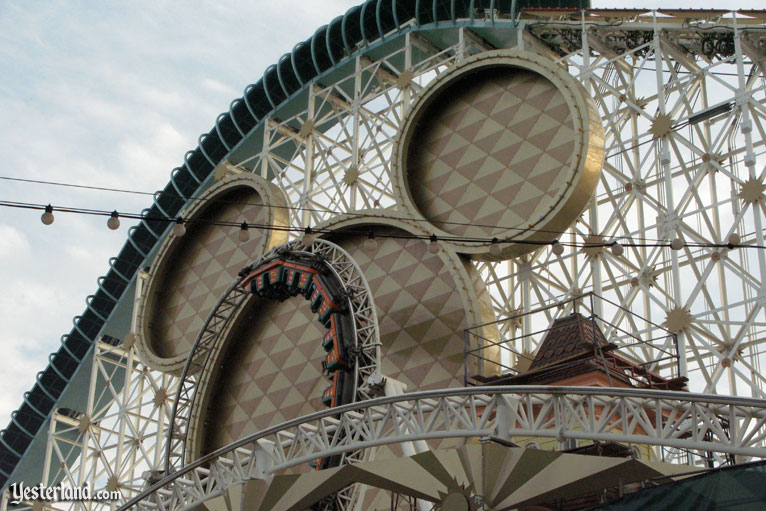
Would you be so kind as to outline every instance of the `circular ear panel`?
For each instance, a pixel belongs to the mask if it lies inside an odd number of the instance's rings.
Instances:
[[[398,174],[397,185],[405,204],[432,224],[435,234],[446,237],[512,240],[503,244],[502,259],[534,250],[535,245],[523,242],[549,242],[556,238],[581,212],[594,190],[602,164],[604,137],[597,111],[585,89],[560,67],[536,55],[517,51],[485,52],[437,78],[413,107],[397,142],[395,157]],[[455,241],[458,251],[487,258],[489,245]]]
[[[239,227],[214,225],[218,222],[258,224],[267,226],[284,225],[288,223],[286,204],[283,194],[272,184],[250,173],[235,175],[217,182],[198,198],[192,207],[181,213],[187,223],[187,233],[181,237],[169,234],[159,249],[139,296],[136,318],[137,348],[141,357],[148,366],[158,370],[175,372],[182,369],[186,358],[208,315],[225,289],[230,285],[240,269],[273,246],[286,241],[286,232],[251,228],[249,241],[243,243],[238,240]]]
[[[263,300],[255,296],[249,301],[220,351],[219,358],[207,366],[216,373],[200,379],[208,388],[199,389],[203,397],[199,401],[199,414],[192,415],[205,421],[205,427],[193,427],[205,437],[193,439],[187,447],[194,457],[216,449],[242,437],[273,425],[314,412],[328,409],[322,402],[323,392],[331,384],[322,371],[321,362],[327,357],[321,341],[327,330],[321,325],[305,300],[299,296],[280,302]]]
[[[473,279],[466,264],[450,249],[431,254],[425,241],[414,239],[377,238],[378,248],[371,252],[364,248],[367,235],[341,231],[348,229],[400,234],[411,226],[388,219],[370,218],[335,220],[330,227],[341,230],[329,240],[348,252],[364,273],[375,301],[381,339],[380,365],[382,374],[406,384],[409,391],[463,386],[464,366],[464,345],[463,330],[470,325],[487,321],[482,308],[474,305],[490,301],[483,288],[475,289],[481,279]],[[189,450],[195,456],[214,450],[246,435],[304,414],[326,409],[322,402],[322,393],[329,384],[322,372],[321,362],[326,356],[321,340],[325,330],[305,300],[297,296],[280,303],[254,299],[232,329],[227,346],[220,351],[219,359],[209,365],[217,374],[199,380],[211,382],[203,389],[198,410],[191,415],[206,423],[205,428],[195,427],[196,432],[204,431],[205,438],[192,438]],[[498,339],[496,328],[493,335],[484,331],[486,337]]]

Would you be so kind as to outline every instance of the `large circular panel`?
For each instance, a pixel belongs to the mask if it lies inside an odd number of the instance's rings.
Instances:
[[[186,358],[210,311],[241,268],[271,247],[286,241],[286,232],[249,228],[250,240],[241,243],[238,238],[238,227],[225,227],[219,223],[240,223],[244,221],[252,225],[286,225],[288,221],[284,196],[274,185],[248,172],[225,178],[212,185],[182,216],[187,220],[187,232],[181,238],[172,233],[167,236],[157,254],[138,297],[136,320],[136,346],[143,361],[154,369],[173,372],[182,370]]]
[[[202,433],[202,445],[189,445],[195,457],[201,453],[196,450],[202,447],[202,452],[209,452],[247,435],[296,417],[327,409],[322,402],[323,393],[330,383],[323,373],[321,364],[326,355],[321,340],[326,332],[302,297],[296,297],[283,302],[269,301],[253,297],[246,306],[228,337],[219,359],[210,364],[212,374],[201,414],[207,422],[206,427],[196,429]]]
[[[449,248],[436,254],[430,253],[426,241],[406,238],[414,227],[393,219],[339,217],[329,225],[335,232],[330,239],[350,255],[364,274],[375,302],[380,334],[380,370],[383,375],[405,384],[408,391],[464,386],[464,328],[488,321],[489,297],[470,265]],[[329,384],[321,364],[326,355],[321,340],[325,331],[308,304],[299,296],[279,303],[253,299],[238,317],[216,359],[209,365],[210,377],[202,377],[202,396],[191,415],[205,427],[193,426],[189,447],[194,457],[210,452],[242,437],[299,416],[326,409],[322,402],[322,393]],[[372,251],[364,246],[370,229],[377,234],[377,248]],[[488,340],[498,340],[497,328],[492,324],[484,333]],[[467,369],[470,375],[480,369],[472,358]]]
[[[560,67],[535,55],[517,51],[485,53],[446,73],[437,79],[414,105],[397,144],[398,186],[408,205],[432,224],[435,233],[443,237],[489,239],[498,238],[502,243],[502,258],[516,256],[532,250],[536,243],[553,241],[580,214],[594,190],[603,160],[603,133],[595,107],[583,87]],[[486,257],[489,244],[456,239],[460,252]]]

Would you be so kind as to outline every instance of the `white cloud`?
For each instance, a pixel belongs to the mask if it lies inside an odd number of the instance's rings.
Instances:
[[[0,175],[152,191],[165,188],[172,168],[182,163],[185,152],[196,147],[199,134],[210,130],[216,118],[249,84],[258,80],[265,69],[298,42],[311,36],[317,27],[356,4],[356,0],[265,2],[199,2],[193,9],[183,3],[143,1],[88,7],[62,3],[31,4],[20,0],[0,2],[0,136],[4,164]],[[47,228],[40,223],[40,212],[4,210],[0,214],[0,270],[0,283],[5,291],[0,297],[0,351],[0,429],[6,425],[11,411],[21,404],[23,392],[33,387],[35,373],[47,366],[47,354],[58,349],[61,335],[70,332],[72,317],[83,312],[85,296],[96,291],[96,279],[108,271],[108,259],[118,253],[126,237],[129,221],[116,233],[105,229],[105,218],[56,213],[55,223]],[[136,212],[151,205],[151,197],[6,182],[0,182],[0,199]]]
[[[17,257],[28,249],[29,245],[24,235],[10,225],[0,224],[0,262],[5,262],[4,260],[10,259],[13,257]]]
[[[206,89],[214,92],[227,94],[233,98],[237,96],[237,95],[241,95],[240,91],[234,89],[224,84],[217,80],[210,78],[204,78],[201,82],[201,86]]]
[[[0,357],[0,374],[2,374],[2,383],[3,391],[0,395],[0,410],[3,410],[3,428],[7,424],[11,411],[16,409],[21,405],[23,393],[29,390],[34,383],[34,376],[45,367],[40,365],[42,357],[38,354],[31,355],[23,352],[19,347],[29,340],[22,337],[16,337],[8,334],[4,335],[3,357]]]

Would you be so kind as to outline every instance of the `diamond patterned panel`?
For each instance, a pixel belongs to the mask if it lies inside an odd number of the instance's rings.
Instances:
[[[321,363],[325,354],[320,342],[325,331],[303,297],[299,296],[281,303],[253,299],[249,310],[244,313],[240,328],[233,332],[232,343],[213,391],[211,425],[207,431],[206,444],[212,448],[220,446],[269,426],[316,411],[326,409],[321,401],[322,392],[330,383],[321,373]]]
[[[321,402],[321,393],[329,383],[321,374],[321,361],[324,355],[320,340],[324,331],[304,298],[296,297],[281,303],[271,302],[254,305],[244,326],[233,333],[232,346],[227,353],[221,374],[212,391],[212,409],[204,448],[206,452],[264,428],[314,411],[326,409]],[[379,248],[371,254],[362,248],[365,237],[353,237],[337,241],[357,261],[367,278],[376,303],[381,332],[383,373],[407,384],[409,391],[463,386],[463,330],[465,326],[465,314],[457,283],[439,257],[428,253],[426,243],[415,240],[379,239]]]
[[[502,232],[492,226],[525,229],[541,220],[567,191],[573,161],[576,135],[569,106],[554,84],[538,73],[520,69],[491,68],[471,75],[450,86],[430,104],[420,121],[408,157],[408,181],[414,202],[426,218],[445,231],[460,236],[491,237]],[[456,225],[452,222],[475,225]]]
[[[407,384],[410,391],[462,386],[463,376],[463,329],[466,328],[464,307],[457,289],[458,284],[438,256],[428,253],[426,242],[414,240],[381,239],[377,250],[371,253],[363,248],[364,237],[354,237],[341,244],[360,265],[369,283],[377,307],[382,346],[382,373]]]
[[[151,346],[157,355],[168,358],[184,354],[190,350],[209,313],[225,290],[233,281],[239,270],[257,257],[267,232],[250,228],[251,238],[247,243],[238,242],[238,229],[210,225],[190,224],[186,234],[179,242],[170,258],[173,262],[167,266],[167,273],[156,287],[155,302],[149,325]],[[230,222],[267,223],[267,212],[257,204],[262,202],[257,192],[250,188],[238,188],[224,195],[205,211],[200,218],[213,221]]]

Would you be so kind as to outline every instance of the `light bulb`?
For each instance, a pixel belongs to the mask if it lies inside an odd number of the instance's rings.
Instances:
[[[184,221],[182,217],[178,217],[174,226],[173,227],[172,231],[173,233],[176,237],[180,237],[184,236],[186,232],[186,228],[184,224]]]
[[[439,246],[436,234],[432,234],[428,245],[428,249],[429,253],[433,254],[437,254],[439,251]]]
[[[377,250],[378,246],[378,242],[375,238],[375,236],[374,232],[370,231],[367,240],[365,240],[364,244],[364,248],[368,251],[373,251]]]
[[[493,238],[491,242],[491,244],[489,248],[490,255],[494,257],[500,257],[500,256],[502,252],[502,248],[499,242],[498,238]]]
[[[41,222],[45,225],[51,225],[54,221],[53,209],[51,205],[50,204],[45,207],[45,210],[41,217]]]
[[[250,238],[250,234],[248,228],[247,222],[243,222],[240,227],[240,230],[238,236],[239,241],[243,243],[247,242]]]
[[[305,247],[312,247],[316,239],[316,237],[311,227],[306,227],[302,238],[302,242]]]
[[[673,238],[675,239],[671,240],[670,247],[673,250],[677,251],[683,249],[684,245],[684,241],[680,238]]]
[[[613,254],[618,257],[624,254],[624,247],[618,242],[615,241],[612,245],[611,249]]]
[[[729,236],[728,240],[728,244],[732,246],[732,247],[740,245],[741,241],[741,237],[738,233],[734,232]]]
[[[556,240],[552,244],[552,250],[553,254],[557,256],[561,256],[564,252],[565,249],[563,245]]]
[[[107,221],[107,225],[110,230],[115,230],[119,229],[120,225],[119,215],[117,211],[116,210],[111,213],[109,218]]]

